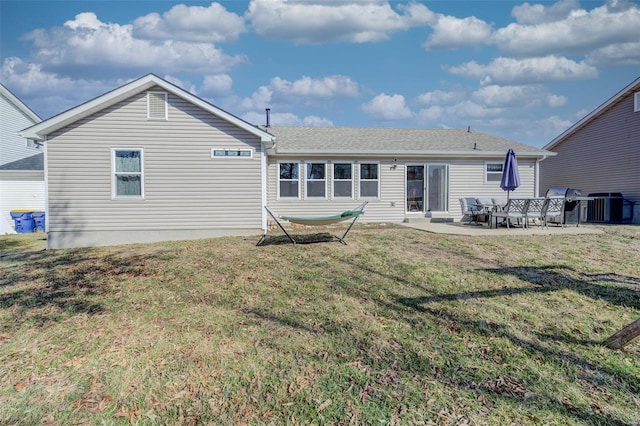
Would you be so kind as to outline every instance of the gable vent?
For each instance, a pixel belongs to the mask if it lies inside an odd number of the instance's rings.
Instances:
[[[147,119],[163,120],[168,120],[167,105],[167,92],[147,92]]]

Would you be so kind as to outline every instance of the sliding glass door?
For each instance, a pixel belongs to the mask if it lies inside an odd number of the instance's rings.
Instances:
[[[405,208],[407,213],[444,212],[448,211],[448,165],[427,163],[418,165],[406,165],[406,199]]]

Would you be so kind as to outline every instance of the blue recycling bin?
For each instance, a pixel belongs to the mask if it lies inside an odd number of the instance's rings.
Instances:
[[[39,211],[41,212],[33,212],[32,214],[32,218],[34,221],[34,231],[37,232],[45,232],[46,230],[45,212]]]
[[[15,229],[17,233],[29,233],[34,232],[35,226],[35,222],[32,216],[32,212],[11,211],[10,213],[13,220],[15,224]]]

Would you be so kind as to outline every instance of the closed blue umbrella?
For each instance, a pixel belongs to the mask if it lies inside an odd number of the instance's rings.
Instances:
[[[520,186],[520,178],[518,169],[518,165],[516,155],[513,149],[509,149],[506,155],[503,167],[502,176],[500,186],[504,191],[507,191],[507,200],[509,197],[509,192],[514,190]]]

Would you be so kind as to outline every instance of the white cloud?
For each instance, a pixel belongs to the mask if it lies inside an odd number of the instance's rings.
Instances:
[[[632,65],[640,65],[640,41],[607,46],[590,52],[586,57],[585,62],[591,65],[598,66]]]
[[[271,87],[273,91],[286,96],[317,97],[323,98],[334,97],[356,97],[359,95],[358,84],[352,81],[349,77],[338,75],[334,75],[325,77],[321,79],[315,79],[305,76],[296,81],[292,82],[277,77],[271,80]]]
[[[413,118],[413,112],[408,108],[402,95],[395,94],[390,96],[383,93],[373,98],[369,103],[362,104],[362,110],[372,116],[387,120],[398,120]]]
[[[202,89],[203,92],[208,94],[215,95],[226,95],[230,94],[232,90],[233,80],[229,75],[225,74],[218,74],[216,75],[205,75],[203,80]]]
[[[465,98],[467,95],[465,91],[459,90],[450,91],[434,90],[436,91],[426,92],[418,96],[418,102],[424,105],[439,105],[445,103],[453,103],[458,102]]]
[[[41,65],[24,62],[21,58],[11,57],[4,60],[0,73],[0,80],[15,93],[28,105],[43,118],[47,118],[95,97],[125,83],[126,80],[119,79],[111,80],[75,79],[60,76],[54,73],[43,71]]]
[[[167,40],[166,39],[196,42],[225,42],[237,40],[240,34],[246,31],[244,18],[226,10],[221,4],[213,2],[209,7],[195,6],[188,6],[181,4],[175,6],[161,16],[157,13],[152,13],[134,20],[133,25],[133,37],[140,38]]]
[[[166,75],[162,78],[169,82],[195,95],[199,94],[198,93],[195,85],[189,81],[184,81],[181,79],[177,77],[169,75]]]
[[[588,11],[581,9],[574,9],[563,19],[550,22],[540,22],[541,18],[531,17],[524,21],[535,23],[530,25],[519,23],[511,24],[496,31],[492,39],[503,54],[517,56],[540,56],[552,54],[583,54],[593,50],[621,43],[636,42],[640,39],[640,7],[632,3],[622,0],[608,2],[604,5]],[[569,4],[560,4],[560,8],[572,6]],[[523,18],[519,10],[517,15]]]
[[[503,86],[493,85],[489,85],[479,88],[473,95],[473,99],[489,107],[535,107],[543,104],[549,107],[558,107],[567,103],[566,97],[550,94],[544,86],[538,85]]]
[[[464,46],[486,44],[490,39],[492,29],[491,25],[475,17],[469,17],[461,19],[451,16],[444,16],[440,15],[433,26],[433,32],[424,43],[423,47],[430,50],[459,48]]]
[[[428,108],[422,109],[418,112],[418,118],[423,122],[430,126],[437,125],[438,127],[457,128],[463,128],[477,121],[484,121],[502,116],[505,110],[502,108],[495,108],[486,106],[470,100],[466,100],[450,106],[433,106]]]
[[[556,56],[540,57],[519,59],[500,57],[495,59],[487,65],[481,65],[474,61],[459,66],[446,68],[450,73],[467,77],[479,78],[484,84],[495,84],[506,85],[528,83],[536,83],[597,78],[598,72],[596,68],[582,62],[578,63],[570,59]]]
[[[33,57],[44,66],[50,68],[63,68],[67,69],[79,67],[98,70],[106,67],[147,71],[151,69],[161,72],[204,72],[208,73],[226,71],[245,60],[241,55],[229,56],[208,43],[193,43],[169,40],[159,42],[137,39],[132,35],[132,26],[101,22],[94,13],[83,13],[76,16],[75,20],[67,21],[63,27],[49,30],[36,30],[27,35],[27,39],[33,41]]]
[[[533,25],[558,21],[562,20],[568,17],[572,11],[579,9],[580,6],[578,0],[562,0],[550,5],[536,4],[532,5],[528,3],[516,6],[512,10],[512,14],[520,24],[527,25]]]
[[[258,90],[252,94],[250,98],[245,98],[239,103],[239,107],[244,110],[257,110],[264,109],[270,106],[272,98],[273,93],[272,89],[266,86],[260,86]]]
[[[329,119],[311,115],[302,118],[292,113],[271,113],[270,118],[270,124],[273,126],[302,126],[325,127],[333,127],[334,123]],[[253,112],[248,112],[242,115],[243,119],[251,123],[258,125],[264,125],[266,120],[265,113]]]
[[[435,15],[424,5],[413,2],[394,10],[387,1],[329,2],[311,2],[276,0],[252,0],[245,15],[251,22],[257,34],[266,38],[292,40],[301,43],[348,42],[364,43],[385,40],[394,32],[405,31],[416,26],[422,26],[432,21]]]
[[[345,76],[335,75],[319,79],[315,79],[305,76],[298,80],[292,82],[278,77],[273,78],[268,86],[260,86],[258,90],[249,97],[241,100],[239,104],[242,109],[247,110],[263,109],[270,106],[272,102],[276,102],[298,98],[304,98],[308,100],[313,100],[317,98],[327,99],[325,98],[343,97],[350,98],[359,96],[358,84]]]

